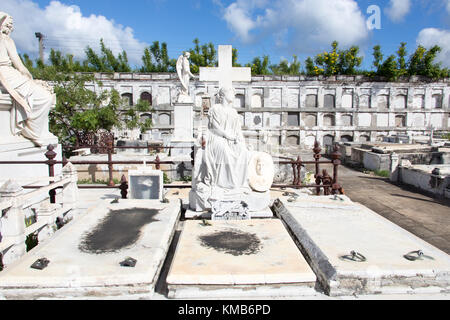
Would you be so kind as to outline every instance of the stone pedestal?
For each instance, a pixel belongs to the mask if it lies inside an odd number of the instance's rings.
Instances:
[[[185,156],[190,155],[191,151],[190,147],[194,144],[193,131],[193,120],[194,116],[193,111],[193,103],[181,103],[177,102],[174,106],[174,132],[173,137],[171,141],[171,146],[176,148],[171,150],[171,156]]]
[[[58,143],[58,139],[48,131],[48,126],[42,129],[48,134],[41,140],[44,146],[39,147],[29,140],[19,135],[14,136],[12,132],[11,113],[13,105],[10,96],[0,92],[0,161],[47,161],[45,155],[48,145],[52,144],[56,146],[54,150],[57,154],[55,161],[62,161],[62,148]],[[33,177],[44,177],[49,175],[48,166],[44,164],[23,164],[11,165],[0,165],[0,181],[28,178],[33,182]],[[55,165],[55,175],[61,174],[62,165]],[[1,87],[0,91],[5,91]]]
[[[12,142],[11,140],[7,143],[3,143],[0,139],[0,161],[47,161],[45,154],[47,151],[47,146],[51,144],[56,145],[54,150],[57,154],[56,158],[53,160],[62,161],[62,148],[56,137],[47,139],[43,139],[44,146],[40,147],[35,146],[32,142],[21,137],[17,137]],[[31,179],[28,181],[33,181],[33,178],[49,176],[49,172],[48,165],[44,164],[0,164],[0,181],[5,181],[9,179],[20,179],[21,183],[26,183],[25,179]],[[55,176],[61,174],[62,167],[61,163],[54,166]]]

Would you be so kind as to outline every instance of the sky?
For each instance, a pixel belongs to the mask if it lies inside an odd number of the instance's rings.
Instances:
[[[176,58],[185,51],[194,47],[193,40],[198,37],[201,44],[211,42],[215,45],[228,44],[238,49],[238,63],[245,64],[258,56],[269,55],[271,63],[278,63],[283,59],[291,61],[293,55],[298,55],[303,67],[305,58],[330,49],[332,41],[337,40],[343,49],[353,45],[359,46],[364,59],[362,67],[371,70],[373,46],[380,44],[385,57],[396,52],[401,42],[407,42],[408,53],[412,53],[419,44],[429,47],[437,44],[443,49],[438,58],[445,67],[450,67],[450,0],[242,0],[93,0],[60,0],[56,1],[40,0],[0,0],[0,10],[14,16],[15,29],[12,35],[20,54],[26,53],[33,58],[38,58],[38,41],[35,36],[35,31],[44,34],[45,54],[47,58],[51,48],[74,54],[76,59],[84,59],[84,50],[88,45],[97,50],[100,38],[116,53],[126,50],[131,66],[140,66],[144,48],[156,41],[167,43],[170,58]]]

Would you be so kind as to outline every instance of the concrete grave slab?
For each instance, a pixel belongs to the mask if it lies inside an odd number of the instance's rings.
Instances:
[[[111,200],[104,200],[88,210],[75,221],[67,225],[56,233],[51,240],[38,246],[29,252],[20,260],[3,271],[0,275],[0,290],[6,299],[65,298],[94,296],[98,298],[137,294],[151,297],[169,248],[180,213],[179,203],[164,204],[156,200],[128,200],[122,199],[117,203],[111,204]],[[29,268],[35,261],[44,257],[50,261],[46,269],[40,270]],[[124,267],[119,264],[129,257],[137,260],[135,267]]]
[[[280,220],[276,219],[264,220],[210,221],[205,224],[201,221],[186,221],[175,254],[167,279],[170,298],[249,297],[291,295],[316,294],[313,288],[316,281],[316,277],[294,243]]]
[[[286,224],[299,243],[302,251],[312,267],[326,291],[331,295],[415,293],[420,293],[424,291],[438,293],[450,291],[450,257],[445,253],[389,221],[362,205],[351,201],[347,196],[301,197],[297,202],[288,202],[284,196],[274,204],[275,211]],[[408,261],[403,255],[419,250],[434,259],[425,257],[420,260]],[[349,260],[351,250],[361,254],[367,259],[364,263]]]

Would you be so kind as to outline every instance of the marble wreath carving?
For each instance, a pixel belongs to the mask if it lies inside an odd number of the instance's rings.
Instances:
[[[235,94],[233,88],[221,88],[217,96],[217,103],[209,111],[208,116],[209,120],[204,149],[199,148],[196,153],[195,160],[195,165],[193,173],[192,189],[190,193],[190,208],[195,211],[208,211],[214,208],[223,208],[217,202],[240,202],[251,212],[264,210],[270,203],[270,188],[273,182],[274,173],[273,158],[267,153],[249,151],[245,143],[239,116],[233,106]]]
[[[15,44],[10,35],[13,30],[13,18],[6,13],[0,11],[0,26],[1,30],[0,39],[0,83],[12,97],[14,106],[11,115],[11,129],[13,135],[20,135],[30,140],[38,146],[42,146],[42,139],[49,135],[48,128],[48,116],[50,109],[54,107],[56,102],[56,97],[52,89],[44,81],[35,80],[27,69],[23,64],[17,52]]]

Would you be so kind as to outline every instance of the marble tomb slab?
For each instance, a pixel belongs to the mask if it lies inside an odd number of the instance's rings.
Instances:
[[[326,292],[332,296],[362,294],[433,293],[450,292],[450,258],[447,254],[398,226],[362,205],[351,201],[347,196],[312,196],[302,197],[294,202],[288,202],[288,197],[282,197],[275,202],[274,209],[297,239],[303,253],[315,271]],[[420,249],[427,257],[414,261],[407,260],[404,256]],[[352,251],[362,254],[366,261],[355,261],[349,260]]]
[[[185,221],[184,226],[167,279],[169,291],[169,298],[181,298],[242,297],[292,295],[315,294],[314,288],[316,277],[279,219],[267,219],[265,220],[213,221],[208,221],[206,225],[201,221]]]
[[[72,222],[63,227],[48,241],[36,247],[19,260],[0,273],[0,290],[5,298],[12,299],[91,297],[111,297],[123,295],[143,294],[151,297],[175,231],[176,225],[180,215],[180,203],[164,204],[156,200],[132,200],[120,199],[119,203],[111,204],[111,200],[101,202],[92,207]],[[29,268],[36,260],[44,257],[51,262],[43,271]],[[135,267],[124,267],[119,264],[129,257],[137,260]]]

